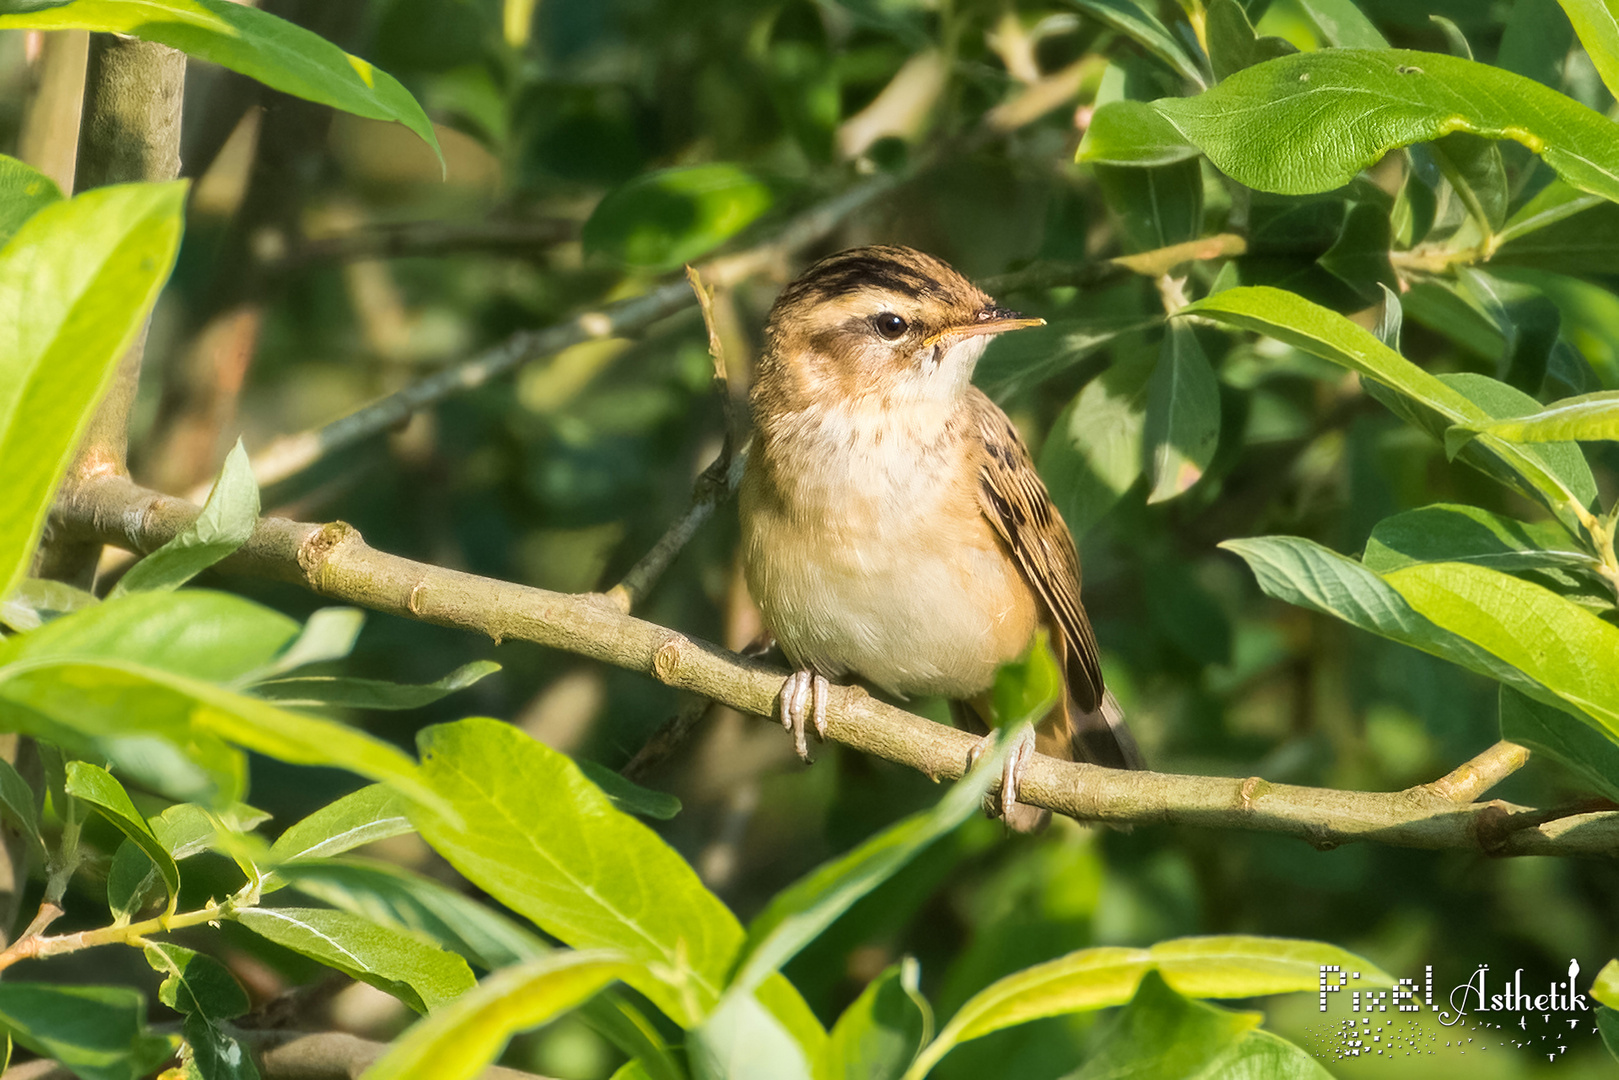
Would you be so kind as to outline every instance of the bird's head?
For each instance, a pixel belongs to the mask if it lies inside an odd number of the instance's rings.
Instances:
[[[872,246],[843,251],[815,263],[781,292],[772,309],[767,330],[767,349],[760,366],[758,392],[767,405],[785,409],[832,401],[873,402],[881,406],[952,401],[966,391],[979,356],[993,335],[1045,322],[1004,309],[942,260],[904,246]]]

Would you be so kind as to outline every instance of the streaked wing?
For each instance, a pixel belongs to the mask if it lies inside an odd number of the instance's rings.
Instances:
[[[979,496],[984,513],[1006,541],[1025,576],[1045,604],[1063,641],[1057,649],[1067,672],[1070,697],[1083,713],[1094,713],[1102,702],[1103,684],[1098,648],[1091,625],[1079,599],[1080,571],[1076,549],[1069,530],[1052,503],[1025,446],[1005,414],[981,392],[973,388],[967,398],[981,443]]]

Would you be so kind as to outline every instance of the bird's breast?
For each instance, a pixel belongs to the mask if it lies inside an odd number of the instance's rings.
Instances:
[[[1023,651],[1037,620],[1033,594],[980,509],[973,429],[956,410],[929,405],[898,409],[813,409],[763,425],[749,462],[740,497],[745,567],[750,588],[772,632],[794,662],[834,676],[853,672],[894,693],[968,697],[988,687],[998,666]]]

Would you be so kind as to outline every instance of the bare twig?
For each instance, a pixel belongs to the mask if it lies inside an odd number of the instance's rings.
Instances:
[[[732,493],[740,481],[744,460],[741,441],[745,436],[729,390],[724,348],[715,321],[712,288],[705,287],[696,268],[688,265],[686,272],[691,287],[697,298],[708,334],[709,350],[714,366],[714,384],[722,399],[726,428],[721,448],[715,459],[697,478],[689,508],[606,595],[615,606],[627,614],[642,599],[718,505]]]
[[[1422,787],[1427,793],[1459,803],[1470,803],[1525,765],[1530,757],[1530,750],[1508,741],[1499,741],[1441,778]]]
[[[698,697],[689,700],[671,717],[663,723],[619,772],[626,778],[640,783],[686,741],[714,704],[712,698]]]
[[[55,181],[64,194],[72,194],[85,78],[88,35],[86,31],[30,32],[38,40],[39,54],[30,65],[30,89],[18,133],[17,156]]]
[[[530,254],[578,236],[579,222],[561,218],[528,220],[484,220],[468,222],[419,221],[367,225],[330,235],[305,238],[285,252],[263,260],[264,271],[280,275],[319,263],[379,259],[429,257],[470,252]]]
[[[320,595],[410,618],[487,635],[496,640],[525,640],[621,666],[757,716],[772,713],[785,673],[672,630],[623,614],[599,595],[561,594],[454,571],[377,552],[344,523],[316,525],[266,517],[240,551],[219,565],[222,570],[263,575],[299,584]],[[1457,849],[1504,855],[1611,855],[1619,852],[1619,812],[1580,813],[1522,829],[1501,830],[1501,822],[1531,809],[1500,802],[1460,804],[1422,790],[1382,793],[1329,790],[1243,779],[1113,770],[1036,756],[1027,771],[1021,795],[1025,801],[1086,821],[1246,829],[1295,836],[1322,848],[1362,840],[1425,849]],[[834,687],[828,705],[829,738],[941,779],[961,776],[976,738],[885,704],[854,687]],[[140,488],[121,476],[103,476],[72,486],[58,503],[54,521],[66,533],[147,552],[164,543],[196,518],[197,506]]]

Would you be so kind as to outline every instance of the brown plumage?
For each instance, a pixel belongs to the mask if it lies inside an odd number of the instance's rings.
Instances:
[[[806,718],[823,725],[825,679],[854,674],[895,695],[941,695],[965,704],[956,714],[973,726],[997,667],[1024,652],[1038,627],[1047,626],[1067,682],[1066,700],[1040,725],[1040,751],[1116,767],[1141,767],[1140,755],[1103,683],[1095,638],[1079,598],[1081,572],[1072,539],[1006,414],[969,382],[982,348],[994,334],[1040,323],[1005,310],[942,261],[906,247],[869,247],[838,253],[814,265],[781,293],[772,310],[753,396],[756,432],[740,494],[744,562],[749,586],[770,630],[799,671],[783,689],[783,715],[807,760]],[[1024,809],[1011,823],[1027,828],[1043,818]],[[1012,798],[1026,747],[1008,770]]]

